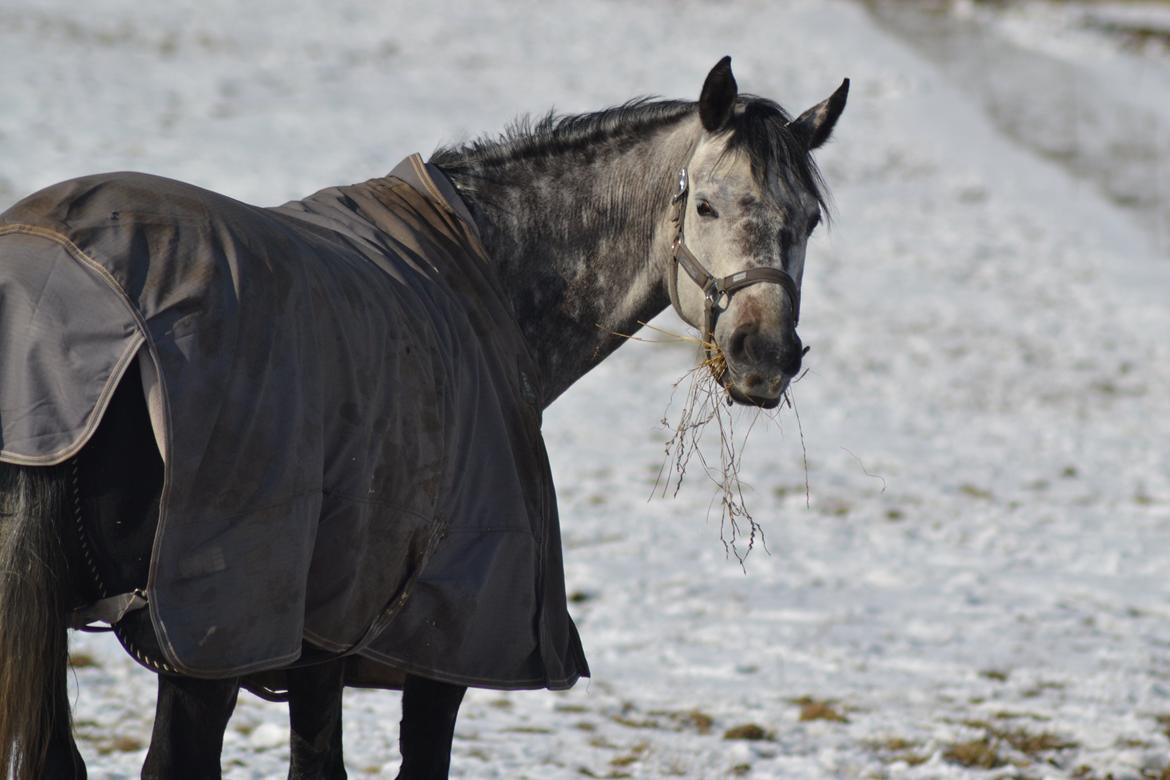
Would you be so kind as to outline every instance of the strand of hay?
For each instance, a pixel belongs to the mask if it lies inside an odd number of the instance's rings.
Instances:
[[[789,383],[783,397],[783,403],[767,416],[783,434],[783,428],[778,418],[779,410],[786,406],[792,409],[797,424],[797,428],[802,451],[802,463],[806,503],[806,509],[811,508],[811,496],[807,452],[803,428],[800,416],[795,400],[795,394],[792,387],[801,381],[808,373],[807,369]]]
[[[742,438],[736,435],[734,419],[724,380],[727,370],[726,359],[717,344],[705,342],[698,337],[674,333],[643,323],[638,323],[665,336],[666,340],[624,336],[629,339],[653,343],[680,341],[697,345],[707,357],[673,384],[670,401],[660,423],[672,434],[665,445],[665,456],[650,494],[677,495],[692,462],[696,462],[715,488],[708,514],[718,505],[720,513],[720,538],[727,554],[734,556],[742,567],[757,541],[767,550],[764,532],[747,507],[740,475],[744,446],[759,416],[755,415]],[[708,459],[701,446],[704,432],[714,422],[719,435],[719,457]],[[685,384],[685,394],[677,422],[670,423],[669,413],[680,390]]]
[[[628,340],[654,344],[681,342],[693,344],[707,357],[675,382],[661,424],[671,434],[664,448],[665,454],[650,495],[677,496],[692,462],[696,462],[715,489],[708,511],[708,519],[717,504],[720,512],[720,538],[727,554],[733,556],[743,568],[748,556],[758,543],[768,552],[764,530],[748,509],[740,474],[747,440],[761,416],[767,417],[783,432],[778,415],[785,404],[794,410],[801,442],[807,506],[810,502],[807,455],[803,430],[790,389],[785,391],[784,402],[773,411],[757,409],[742,437],[737,436],[731,402],[726,385],[727,362],[719,346],[695,336],[674,333],[643,322],[637,323],[667,338],[651,339],[606,330]],[[704,431],[714,423],[719,436],[719,457],[709,459],[701,447]],[[672,423],[668,417],[680,390],[685,386],[685,393],[677,421]]]

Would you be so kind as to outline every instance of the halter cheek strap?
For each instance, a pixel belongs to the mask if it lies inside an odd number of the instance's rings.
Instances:
[[[733,273],[723,277],[714,277],[685,244],[683,229],[686,202],[689,190],[687,168],[682,168],[679,175],[678,188],[672,200],[672,220],[677,228],[672,244],[673,260],[668,278],[668,290],[675,311],[683,320],[700,331],[707,355],[711,356],[713,333],[718,315],[728,307],[733,293],[745,287],[759,283],[771,283],[779,285],[786,293],[793,307],[794,326],[799,323],[800,292],[793,278],[784,271],[769,267],[759,267]],[[703,324],[693,323],[685,314],[680,306],[678,294],[678,271],[680,266],[701,290],[704,297]]]

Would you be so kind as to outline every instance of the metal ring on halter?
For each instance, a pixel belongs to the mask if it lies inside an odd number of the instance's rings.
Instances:
[[[688,190],[688,173],[685,167],[680,170],[678,181],[678,189],[672,199],[672,203],[676,202],[686,197]]]

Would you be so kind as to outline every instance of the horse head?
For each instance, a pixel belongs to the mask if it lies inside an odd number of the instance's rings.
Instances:
[[[727,56],[707,74],[697,109],[701,132],[688,162],[680,171],[671,209],[675,233],[666,283],[677,314],[700,331],[708,356],[722,355],[714,363],[717,378],[735,402],[771,408],[777,405],[792,378],[799,372],[805,350],[797,333],[806,245],[826,209],[823,185],[809,153],[826,142],[846,103],[849,84],[847,78],[830,97],[793,119],[773,102],[739,93]]]

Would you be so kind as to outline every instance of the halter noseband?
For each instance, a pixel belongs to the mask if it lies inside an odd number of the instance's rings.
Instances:
[[[668,277],[668,288],[672,304],[679,317],[693,327],[700,328],[685,315],[679,303],[677,285],[680,265],[703,292],[705,302],[701,336],[707,356],[711,356],[716,316],[730,305],[730,298],[735,291],[759,283],[776,283],[786,292],[793,307],[794,326],[799,323],[800,292],[793,278],[784,271],[769,267],[759,267],[733,273],[721,278],[712,275],[684,243],[683,227],[688,189],[688,173],[685,167],[680,170],[677,193],[672,198],[672,220],[676,226],[676,233],[672,243],[672,267]]]

